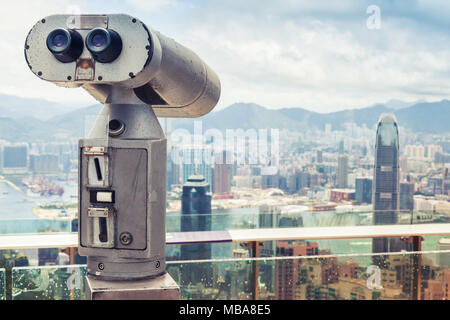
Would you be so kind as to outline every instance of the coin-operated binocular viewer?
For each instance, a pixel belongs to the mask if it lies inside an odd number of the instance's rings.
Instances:
[[[87,286],[88,298],[174,298],[179,289],[176,285],[175,296],[159,295],[156,287],[170,287],[174,282],[165,272],[166,156],[166,138],[156,117],[199,117],[209,112],[217,104],[220,94],[220,82],[216,74],[192,51],[152,29],[136,18],[122,14],[105,15],[51,15],[37,22],[26,37],[25,56],[29,67],[39,78],[67,88],[82,87],[104,106],[88,138],[79,140],[79,254],[87,257]]]

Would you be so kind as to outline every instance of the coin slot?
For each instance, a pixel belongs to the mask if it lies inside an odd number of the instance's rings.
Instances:
[[[108,242],[107,227],[107,219],[105,218],[100,218],[98,219],[99,225],[99,241],[105,243],[103,242]]]
[[[98,181],[102,181],[103,179],[102,180],[102,175],[100,165],[99,159],[95,157],[94,162],[96,170],[97,176]]]

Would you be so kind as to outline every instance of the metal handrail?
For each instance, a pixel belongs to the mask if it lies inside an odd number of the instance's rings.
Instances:
[[[307,240],[340,239],[390,237],[405,237],[439,235],[450,235],[450,224],[444,223],[437,224],[395,225],[359,226],[315,227],[256,229],[245,229],[214,231],[172,232],[166,234],[166,245],[181,244],[210,243],[233,242],[251,242],[285,240]],[[0,235],[0,250],[15,249],[50,248],[78,247],[78,233],[44,233],[42,234],[4,235]]]

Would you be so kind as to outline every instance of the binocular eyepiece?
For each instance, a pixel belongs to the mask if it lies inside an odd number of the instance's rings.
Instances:
[[[131,96],[135,96],[137,102],[151,106],[157,117],[198,117],[210,112],[220,98],[220,81],[215,72],[195,53],[172,39],[149,27],[137,18],[123,14],[112,14],[110,15],[52,15],[40,20],[32,27],[25,41],[24,52],[27,64],[31,71],[41,79],[51,82],[59,86],[73,88],[82,87],[100,103],[108,103],[114,89],[120,88],[129,91]]]
[[[122,50],[122,42],[120,37],[118,33],[113,30],[109,29],[100,28],[96,28],[89,32],[86,38],[86,47],[91,53],[94,59],[99,62],[104,63],[108,63],[114,61],[120,54]]]
[[[73,30],[69,30],[58,28],[49,33],[46,42],[48,50],[55,56],[55,58],[61,62],[66,63],[72,62],[79,58],[83,50],[83,41],[81,35],[77,31]]]
[[[88,33],[86,37],[86,47],[97,62],[104,63],[109,63],[115,60],[120,54],[122,50],[122,41],[118,33],[113,30],[101,28],[95,28]],[[47,47],[57,60],[64,63],[69,63],[77,60],[83,51],[83,42],[82,37],[77,31],[59,28],[50,32],[47,38]]]

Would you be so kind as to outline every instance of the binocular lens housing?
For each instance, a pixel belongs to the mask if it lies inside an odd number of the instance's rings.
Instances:
[[[56,59],[63,63],[67,63],[75,61],[81,54],[83,50],[83,41],[81,35],[77,32],[73,30],[60,29],[56,29],[49,33],[46,42],[48,50],[54,55]]]
[[[86,37],[86,47],[91,53],[95,60],[102,63],[108,63],[114,61],[120,54],[122,50],[122,41],[118,33],[112,30],[108,29],[101,28],[97,28],[90,31]]]

